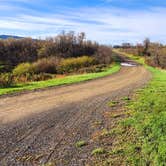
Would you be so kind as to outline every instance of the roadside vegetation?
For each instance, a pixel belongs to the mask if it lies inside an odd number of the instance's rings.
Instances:
[[[121,112],[123,118],[120,116],[112,116],[113,112],[109,118],[116,118],[117,123],[115,127],[108,132],[112,134],[106,135],[110,137],[111,145],[110,147],[106,147],[108,151],[108,155],[103,157],[101,156],[95,159],[94,163],[101,166],[114,165],[140,165],[144,166],[151,165],[149,166],[158,165],[165,165],[166,161],[166,98],[166,71],[162,69],[157,68],[146,65],[144,58],[139,56],[135,56],[131,54],[122,52],[115,50],[115,52],[128,57],[135,60],[143,65],[151,72],[153,77],[149,84],[145,88],[138,90],[136,94],[130,100],[130,97],[125,97],[120,101],[126,102],[125,107],[123,112]],[[112,101],[107,104],[111,107],[116,105],[120,102]]]
[[[119,68],[117,65],[113,64],[116,61],[113,55],[111,47],[105,46],[85,39],[85,33],[80,33],[77,35],[73,32],[66,33],[64,32],[59,35],[55,37],[51,37],[44,40],[34,40],[29,38],[0,40],[0,94],[2,94],[10,92],[40,88],[59,85],[83,81],[104,76],[118,70]],[[110,69],[111,65],[114,68]]]
[[[130,143],[126,147],[126,151],[127,161],[132,164],[139,165],[164,165],[166,161],[166,148],[165,144],[166,138],[166,134],[165,130],[166,126],[166,70],[158,69],[154,67],[147,66],[145,63],[149,63],[146,58],[144,64],[142,57],[137,56],[137,61],[141,63],[151,72],[153,76],[152,80],[147,87],[139,91],[137,95],[135,100],[130,102],[128,108],[131,112],[131,116],[122,122],[123,126],[130,129],[125,133],[128,133],[127,142]],[[130,56],[130,58],[135,57],[129,54],[125,54]],[[164,67],[158,64],[157,67]],[[144,43],[149,42],[146,39]]]
[[[148,38],[143,41],[143,42],[136,45],[133,45],[129,43],[125,43],[121,46],[114,46],[117,48],[122,52],[124,52],[130,54],[137,55],[144,58],[146,63],[147,64],[154,67],[159,67],[165,69],[166,69],[166,46],[160,43],[151,42]]]
[[[4,94],[18,92],[27,90],[31,90],[44,88],[49,87],[62,85],[76,83],[84,81],[91,80],[97,78],[103,77],[114,73],[119,71],[120,69],[120,65],[115,63],[116,64],[113,64],[109,67],[102,70],[104,71],[100,72],[94,73],[89,73],[77,75],[72,75],[60,78],[51,79],[44,81],[31,82],[25,83],[19,83],[9,87],[4,87],[0,88],[0,95],[2,95]]]
[[[164,71],[150,67],[147,68],[153,73],[153,79],[147,87],[141,90],[134,101],[130,102],[128,108],[131,112],[131,116],[122,122],[122,126],[127,130],[125,131],[128,137],[126,137],[128,145],[124,147],[127,158],[127,162],[131,164],[138,165],[164,165],[166,161],[166,131],[165,132],[166,124],[166,71]]]

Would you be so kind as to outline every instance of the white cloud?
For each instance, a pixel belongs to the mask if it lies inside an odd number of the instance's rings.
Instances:
[[[132,41],[134,42],[142,40],[146,37],[149,37],[160,42],[164,42],[164,38],[166,35],[166,21],[165,23],[166,15],[166,8],[152,8],[146,11],[144,10],[131,11],[123,9],[117,8],[109,8],[100,7],[96,8],[81,8],[76,10],[72,9],[64,9],[57,13],[48,14],[40,13],[34,15],[28,14],[22,14],[18,13],[15,17],[8,16],[8,17],[0,17],[0,30],[5,29],[13,31],[18,30],[16,31],[25,32],[29,36],[31,35],[36,36],[51,35],[56,33],[62,30],[73,30],[77,32],[83,31],[87,33],[88,38],[104,43],[117,43],[125,41]]]

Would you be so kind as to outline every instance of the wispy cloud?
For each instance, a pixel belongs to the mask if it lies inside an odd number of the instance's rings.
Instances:
[[[77,32],[83,31],[87,33],[88,38],[104,43],[117,43],[125,41],[139,42],[141,40],[146,37],[150,37],[154,40],[164,42],[164,38],[166,37],[166,22],[164,21],[166,18],[166,8],[162,7],[154,8],[150,8],[147,10],[130,10],[121,8],[105,7],[92,7],[88,8],[82,7],[84,8],[71,9],[73,8],[60,8],[60,9],[50,13],[40,12],[34,12],[30,9],[26,9],[25,8],[26,12],[15,12],[15,16],[0,16],[0,31],[6,29],[6,32],[19,32],[24,35],[36,37],[43,36],[55,35],[62,30],[73,30]],[[25,0],[10,0],[13,1],[27,1]],[[8,9],[13,6],[8,5]]]

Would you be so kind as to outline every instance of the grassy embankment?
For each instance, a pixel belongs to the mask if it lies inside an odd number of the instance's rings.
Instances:
[[[97,78],[103,77],[114,73],[119,71],[120,69],[120,65],[118,64],[114,64],[109,68],[107,69],[102,72],[96,73],[92,73],[77,75],[71,76],[67,76],[63,78],[57,78],[45,81],[33,82],[25,83],[21,84],[17,84],[14,86],[6,88],[0,88],[0,95],[12,93],[17,92],[28,90],[31,90],[44,88],[49,87],[62,85],[67,84],[78,83],[84,81],[91,80]]]
[[[121,123],[123,127],[126,131],[122,134],[126,138],[122,138],[126,141],[122,141],[123,150],[121,155],[124,156],[126,162],[130,165],[156,165],[161,166],[165,165],[166,161],[166,71],[161,69],[154,68],[146,65],[144,62],[144,58],[123,53],[124,55],[142,64],[152,73],[153,77],[149,84],[144,88],[138,91],[136,98],[131,101],[127,107],[130,113],[130,117],[126,119]],[[124,142],[127,141],[127,143]]]

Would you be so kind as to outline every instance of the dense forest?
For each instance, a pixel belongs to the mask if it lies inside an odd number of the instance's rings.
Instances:
[[[73,32],[69,32],[67,33],[63,32],[57,36],[47,38],[44,40],[36,40],[29,38],[14,39],[0,40],[0,70],[1,74],[0,77],[1,83],[1,87],[4,83],[5,87],[7,82],[3,83],[6,80],[11,81],[19,82],[36,81],[48,79],[55,77],[50,74],[59,74],[76,73],[93,72],[100,71],[111,63],[113,62],[112,53],[112,48],[108,46],[103,45],[99,45],[99,44],[86,39],[85,33],[76,34]]]
[[[133,54],[141,56],[144,56],[147,64],[148,64],[155,67],[160,67],[166,69],[166,46],[162,44],[158,43],[151,42],[148,38],[144,40],[143,43],[138,44],[135,46],[132,45],[128,43],[125,43],[121,46],[116,46],[116,48],[120,48],[122,51]]]

